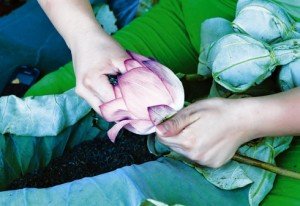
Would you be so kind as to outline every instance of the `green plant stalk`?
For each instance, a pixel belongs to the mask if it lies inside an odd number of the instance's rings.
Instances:
[[[240,163],[245,164],[259,168],[276,174],[288,177],[295,179],[300,179],[300,173],[295,172],[293,171],[278,167],[276,165],[268,163],[255,159],[241,155],[237,153],[233,156],[232,160],[236,161]],[[171,155],[167,155],[168,157],[182,161],[183,161],[195,167],[203,167],[197,163],[192,161],[181,155],[177,156]]]
[[[207,78],[202,76],[198,74],[187,74],[186,76],[185,74],[185,79],[188,81],[202,81],[207,79]]]
[[[202,81],[207,79],[207,77],[205,77],[195,73],[196,74],[190,74],[178,73],[176,74],[178,78],[182,80],[183,79],[187,81],[193,82],[198,81]]]
[[[268,163],[255,159],[244,156],[236,153],[233,157],[232,160],[245,164],[257,167],[271,172],[276,174],[292,178],[296,179],[300,179],[300,173],[292,171],[282,168],[276,166],[272,164]]]

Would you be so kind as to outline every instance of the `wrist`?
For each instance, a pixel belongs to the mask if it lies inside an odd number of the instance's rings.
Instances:
[[[280,119],[284,113],[284,107],[280,106],[280,101],[274,101],[269,95],[264,97],[256,97],[250,98],[240,99],[241,104],[241,108],[243,108],[245,119],[246,124],[244,125],[249,135],[249,141],[253,139],[269,136],[273,136],[282,135],[278,131],[282,123]]]
[[[105,44],[105,42],[109,41],[110,37],[110,36],[105,33],[98,25],[90,25],[92,26],[87,26],[85,27],[80,29],[80,32],[78,32],[68,35],[65,39],[66,42],[68,46],[71,51],[75,51],[81,48],[82,46],[92,44]]]
[[[259,137],[261,137],[259,133],[258,132],[258,126],[257,122],[258,120],[256,115],[255,114],[259,109],[260,111],[259,103],[255,101],[254,102],[252,98],[243,98],[239,99],[232,99],[232,106],[234,107],[232,115],[234,116],[234,119],[237,126],[237,132],[241,134],[236,136],[241,137],[240,142],[242,144],[250,141]]]

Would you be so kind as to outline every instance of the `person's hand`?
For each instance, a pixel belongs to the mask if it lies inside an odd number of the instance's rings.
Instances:
[[[114,75],[125,70],[124,61],[128,56],[126,52],[118,43],[105,33],[95,18],[90,2],[87,0],[74,0],[70,1],[52,0],[37,0],[55,27],[62,36],[70,49],[71,50],[76,78],[76,92],[90,104],[96,112],[100,113],[99,106],[103,103],[114,99],[114,92],[112,87],[110,84],[106,75],[110,74]]]
[[[112,85],[110,83],[107,76],[108,74],[115,75],[119,73],[124,73],[125,69],[124,62],[128,57],[128,55],[124,49],[116,42],[110,37],[104,39],[103,36],[99,36],[95,35],[94,37],[90,37],[87,39],[85,39],[80,43],[72,50],[72,54],[74,67],[76,78],[76,90],[77,94],[84,98],[93,108],[96,112],[100,113],[99,106],[103,103],[113,100],[115,96]]]
[[[216,99],[202,100],[190,105],[179,112],[173,117],[167,121],[157,126],[157,135],[160,141],[171,148],[172,150],[181,154],[201,165],[216,168],[221,166],[227,162],[232,158],[236,151],[242,144],[251,140],[254,134],[251,129],[251,119],[247,118],[248,113],[245,110],[245,105],[240,100]]]

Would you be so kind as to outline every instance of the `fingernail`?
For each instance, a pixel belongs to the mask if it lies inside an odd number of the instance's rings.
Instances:
[[[163,136],[164,135],[168,132],[170,128],[168,124],[166,123],[162,124],[161,124],[157,126],[158,134]]]

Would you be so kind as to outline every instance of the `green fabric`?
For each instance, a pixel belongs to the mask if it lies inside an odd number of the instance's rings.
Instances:
[[[161,0],[159,4],[152,9],[149,13],[135,20],[127,26],[115,34],[114,38],[125,48],[147,56],[152,56],[162,63],[171,68],[174,72],[195,73],[197,68],[200,43],[200,26],[203,21],[209,18],[218,17],[222,17],[231,20],[234,18],[236,0],[216,0],[212,1],[202,0]],[[34,95],[36,96],[40,95],[61,93],[75,86],[75,79],[71,63],[48,75],[41,80],[29,90],[26,96]],[[270,193],[264,201],[262,205],[277,205],[281,204],[292,205],[298,205],[300,201],[299,193],[300,189],[300,181],[291,179],[285,177],[277,176],[274,187]],[[300,140],[296,139],[290,149],[278,158],[278,163],[280,166],[295,170],[300,172]],[[289,9],[296,13],[298,7],[289,6]],[[290,2],[297,6],[296,0]]]

